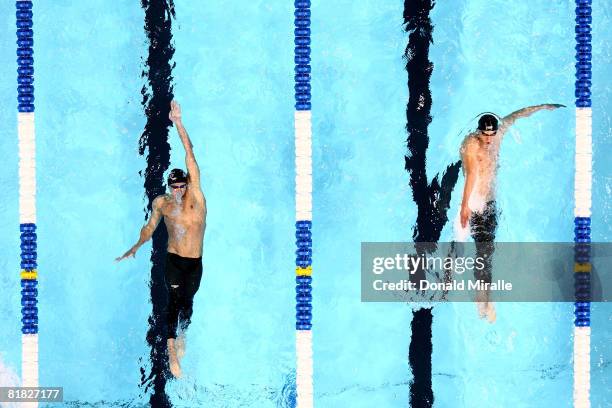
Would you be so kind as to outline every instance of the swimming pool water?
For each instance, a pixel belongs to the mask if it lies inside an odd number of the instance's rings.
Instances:
[[[151,392],[148,342],[150,242],[141,248],[135,258],[116,265],[113,260],[137,240],[147,204],[141,173],[147,163],[137,150],[146,119],[142,104],[143,72],[148,51],[140,2],[120,0],[115,2],[59,0],[34,4],[35,35],[40,351],[40,384],[64,386],[65,406],[146,406]],[[204,274],[188,339],[184,381],[169,381],[165,390],[174,406],[243,407],[292,407],[295,370],[294,319],[293,4],[257,2],[194,2],[175,0],[173,85],[199,162],[209,211],[204,250]],[[333,2],[312,1],[313,103],[314,381],[317,407],[406,407],[408,403],[411,305],[361,303],[359,267],[361,241],[410,241],[416,213],[404,165],[406,130],[407,75],[402,57],[408,38],[402,27],[403,2],[338,0]],[[498,191],[501,214],[498,241],[563,241],[572,239],[573,197],[574,4],[566,1],[463,1],[436,4],[431,14],[434,27],[431,124],[427,167],[429,179],[457,159],[462,130],[473,126],[472,118],[485,110],[505,115],[524,106],[547,102],[568,104],[567,110],[541,112],[519,122],[502,147]],[[479,320],[472,303],[434,306],[432,371],[435,407],[560,407],[572,405],[572,304],[498,304],[498,322],[491,326]],[[0,64],[0,94],[4,103],[0,113],[0,150],[6,162],[0,180],[5,189],[0,214],[0,271],[0,376],[7,383],[21,365],[19,281],[18,187],[14,63]],[[612,93],[605,79],[610,76],[610,4],[596,4],[594,10],[593,138],[594,142],[593,237],[595,241],[612,241],[611,203],[612,167],[606,159],[612,145],[610,110]],[[592,315],[591,398],[593,407],[609,406],[611,307],[594,303]],[[3,61],[14,61],[14,4],[1,4],[0,55]],[[184,167],[184,154],[174,128],[170,130],[171,166]],[[464,183],[461,176],[453,194],[449,218],[455,217]],[[451,222],[443,230],[442,241],[452,239]]]

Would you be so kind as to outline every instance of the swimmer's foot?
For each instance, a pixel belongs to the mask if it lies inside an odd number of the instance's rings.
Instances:
[[[487,319],[489,323],[494,323],[496,320],[496,311],[493,302],[476,302],[478,310],[479,317],[483,319]]]
[[[186,348],[185,340],[185,336],[182,332],[176,339],[175,343],[176,353],[179,360],[180,362],[184,356]]]
[[[180,378],[182,374],[175,347],[175,339],[167,339],[167,345],[169,361],[169,365],[170,371],[175,378]]]
[[[489,323],[494,323],[496,320],[496,310],[493,302],[488,302],[487,315],[487,319]]]
[[[486,315],[486,302],[481,302],[477,301],[476,304],[479,316],[481,319],[485,317]]]

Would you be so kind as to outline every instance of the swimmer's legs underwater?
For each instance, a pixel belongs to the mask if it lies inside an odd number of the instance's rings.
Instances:
[[[170,371],[176,377],[181,377],[181,372],[179,359],[184,355],[185,345],[184,333],[190,324],[193,311],[193,299],[199,288],[202,275],[202,258],[192,258],[182,257],[173,253],[168,253],[166,260],[165,280],[168,291],[168,306],[167,319],[168,329],[167,336]],[[180,329],[181,333],[177,336],[177,329]]]
[[[481,270],[475,269],[475,279],[483,281],[490,284],[492,280],[492,257],[495,249],[494,242],[497,225],[497,215],[496,202],[493,200],[487,202],[482,212],[473,212],[470,221],[471,231],[471,235],[475,242],[476,248],[476,256],[484,259],[484,268]],[[479,292],[477,296],[477,304],[479,311],[481,317],[486,317],[491,322],[495,321],[496,315],[493,303],[489,301],[489,295],[488,291]]]

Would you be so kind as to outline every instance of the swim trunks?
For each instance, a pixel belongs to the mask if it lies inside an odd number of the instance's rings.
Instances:
[[[498,225],[496,204],[494,200],[486,202],[483,210],[479,212],[473,212],[470,221],[471,231],[471,235],[475,242],[476,248],[476,256],[484,259],[484,268],[481,270],[475,269],[475,278],[490,283],[492,274],[492,258],[494,251],[494,242],[497,225]]]
[[[199,288],[202,275],[202,258],[193,258],[183,257],[173,253],[168,252],[166,259],[165,280],[169,295],[168,300],[168,310],[167,315],[168,329],[167,338],[176,338],[179,324],[182,330],[186,330],[190,323],[193,310],[193,299]]]
[[[473,212],[470,220],[471,234],[475,242],[489,242],[494,241],[497,225],[497,215],[496,202],[493,200],[486,202],[483,210],[478,212]]]

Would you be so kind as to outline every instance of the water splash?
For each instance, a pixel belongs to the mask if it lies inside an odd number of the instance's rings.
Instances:
[[[16,372],[9,366],[5,365],[5,364],[0,356],[0,387],[16,387],[20,385],[20,379]],[[5,403],[0,404],[3,408],[15,408],[21,405],[14,403],[3,402]]]

